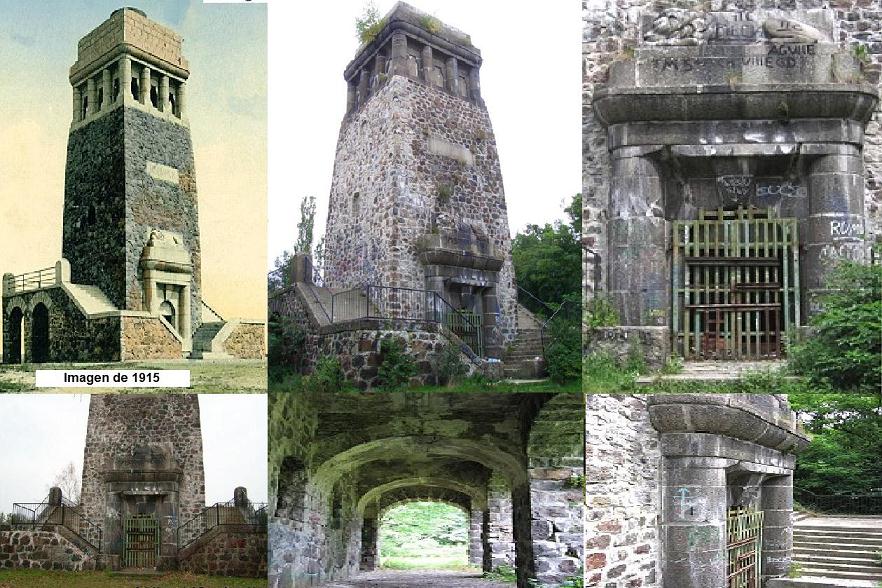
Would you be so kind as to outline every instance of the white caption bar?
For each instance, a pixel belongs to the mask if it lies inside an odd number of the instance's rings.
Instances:
[[[207,4],[222,3],[220,4],[231,3],[254,4],[266,4],[268,0],[203,0],[203,3]]]
[[[61,388],[65,387],[84,388],[190,388],[190,370],[71,370],[36,370],[36,388],[44,387]]]

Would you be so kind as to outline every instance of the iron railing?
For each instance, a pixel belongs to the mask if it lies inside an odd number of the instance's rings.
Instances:
[[[102,548],[102,531],[100,527],[81,514],[81,507],[63,499],[60,504],[51,504],[47,499],[39,503],[14,503],[10,521],[10,525],[34,529],[45,526],[63,526],[99,552]]]
[[[576,320],[581,321],[582,318],[581,313],[582,309],[581,302],[575,302],[566,300],[559,304],[550,303],[543,301],[529,291],[518,285],[517,290],[529,297],[531,303],[529,306],[522,303],[526,308],[535,314],[539,325],[540,339],[541,346],[544,353],[549,340],[547,336],[547,332],[552,322],[556,319]]]
[[[254,527],[267,527],[267,503],[250,503],[237,505],[235,500],[223,503],[217,503],[202,510],[198,515],[178,526],[176,530],[178,548],[183,549],[195,541],[205,533],[218,526],[235,525],[246,525]]]
[[[42,288],[56,285],[56,276],[54,267],[50,267],[19,275],[7,277],[4,281],[4,289],[8,292],[21,292],[33,290],[37,290]]]
[[[482,357],[484,352],[483,329],[483,321],[480,315],[466,310],[456,309],[436,291],[408,288],[372,285],[365,285],[336,293],[331,296],[330,318],[332,323],[366,319],[413,321],[422,321],[436,323],[457,336],[468,347],[470,352],[477,357]]]
[[[818,512],[835,514],[882,515],[882,491],[870,493],[849,493],[826,495],[819,495],[807,490],[794,489],[794,497],[802,506]]]

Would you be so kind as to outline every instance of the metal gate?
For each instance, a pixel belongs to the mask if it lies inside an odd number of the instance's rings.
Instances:
[[[773,209],[739,208],[734,211],[700,209],[698,220],[674,222],[672,287],[673,297],[672,329],[674,349],[686,359],[771,359],[783,356],[783,336],[787,329],[800,323],[798,238],[796,218],[775,218]]]
[[[763,512],[744,508],[729,510],[727,518],[727,547],[728,557],[727,584],[728,588],[759,588],[761,579],[761,556]]]
[[[158,521],[151,515],[134,515],[125,519],[124,525],[124,566],[130,568],[156,568],[158,559],[160,544],[160,532]]]

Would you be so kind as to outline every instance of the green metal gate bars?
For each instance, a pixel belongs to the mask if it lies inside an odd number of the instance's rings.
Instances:
[[[763,512],[745,508],[737,508],[729,511],[727,517],[727,549],[728,555],[727,584],[728,588],[759,588],[761,580],[761,555],[763,516]]]
[[[799,284],[799,256],[797,222],[794,218],[776,218],[772,209],[740,208],[733,211],[701,209],[697,220],[674,222],[672,286],[673,300],[672,327],[674,349],[686,359],[771,359],[783,356],[783,336],[787,329],[800,323]]]
[[[156,568],[158,560],[160,545],[160,532],[158,522],[152,515],[134,515],[125,519],[124,524],[124,566],[128,568]]]

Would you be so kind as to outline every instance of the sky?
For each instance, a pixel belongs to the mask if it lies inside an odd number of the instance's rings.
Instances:
[[[482,52],[481,89],[496,135],[512,235],[530,224],[541,224],[562,218],[564,202],[581,190],[581,15],[579,2],[562,1],[528,4],[467,0],[411,0],[410,4],[471,35],[473,43]],[[346,87],[342,72],[358,48],[354,23],[363,10],[364,0],[337,0],[333,2],[276,2],[269,5],[270,80],[269,161],[269,263],[295,242],[300,200],[310,194],[317,198],[315,242],[323,235],[337,138],[346,103]],[[391,0],[375,0],[375,5],[383,15],[395,4]]]
[[[77,59],[77,41],[108,18],[113,10],[125,5],[142,9],[148,17],[177,31],[183,38],[183,53],[190,63],[188,106],[195,157],[202,253],[203,298],[226,318],[264,318],[266,314],[266,128],[267,108],[266,5],[202,4],[201,0],[0,0],[0,55],[4,56],[0,73],[0,271],[18,274],[52,266],[61,255],[63,195],[67,137],[72,114],[69,68]]]
[[[53,479],[72,461],[81,476],[90,395],[24,395],[2,394],[0,398],[0,491],[0,512],[10,513],[14,502],[38,502],[46,496]],[[204,459],[206,499],[207,505],[232,500],[234,487],[243,486],[248,489],[249,498],[255,502],[266,502],[267,498],[267,412],[266,395],[251,394],[235,395],[216,395],[199,396]]]

